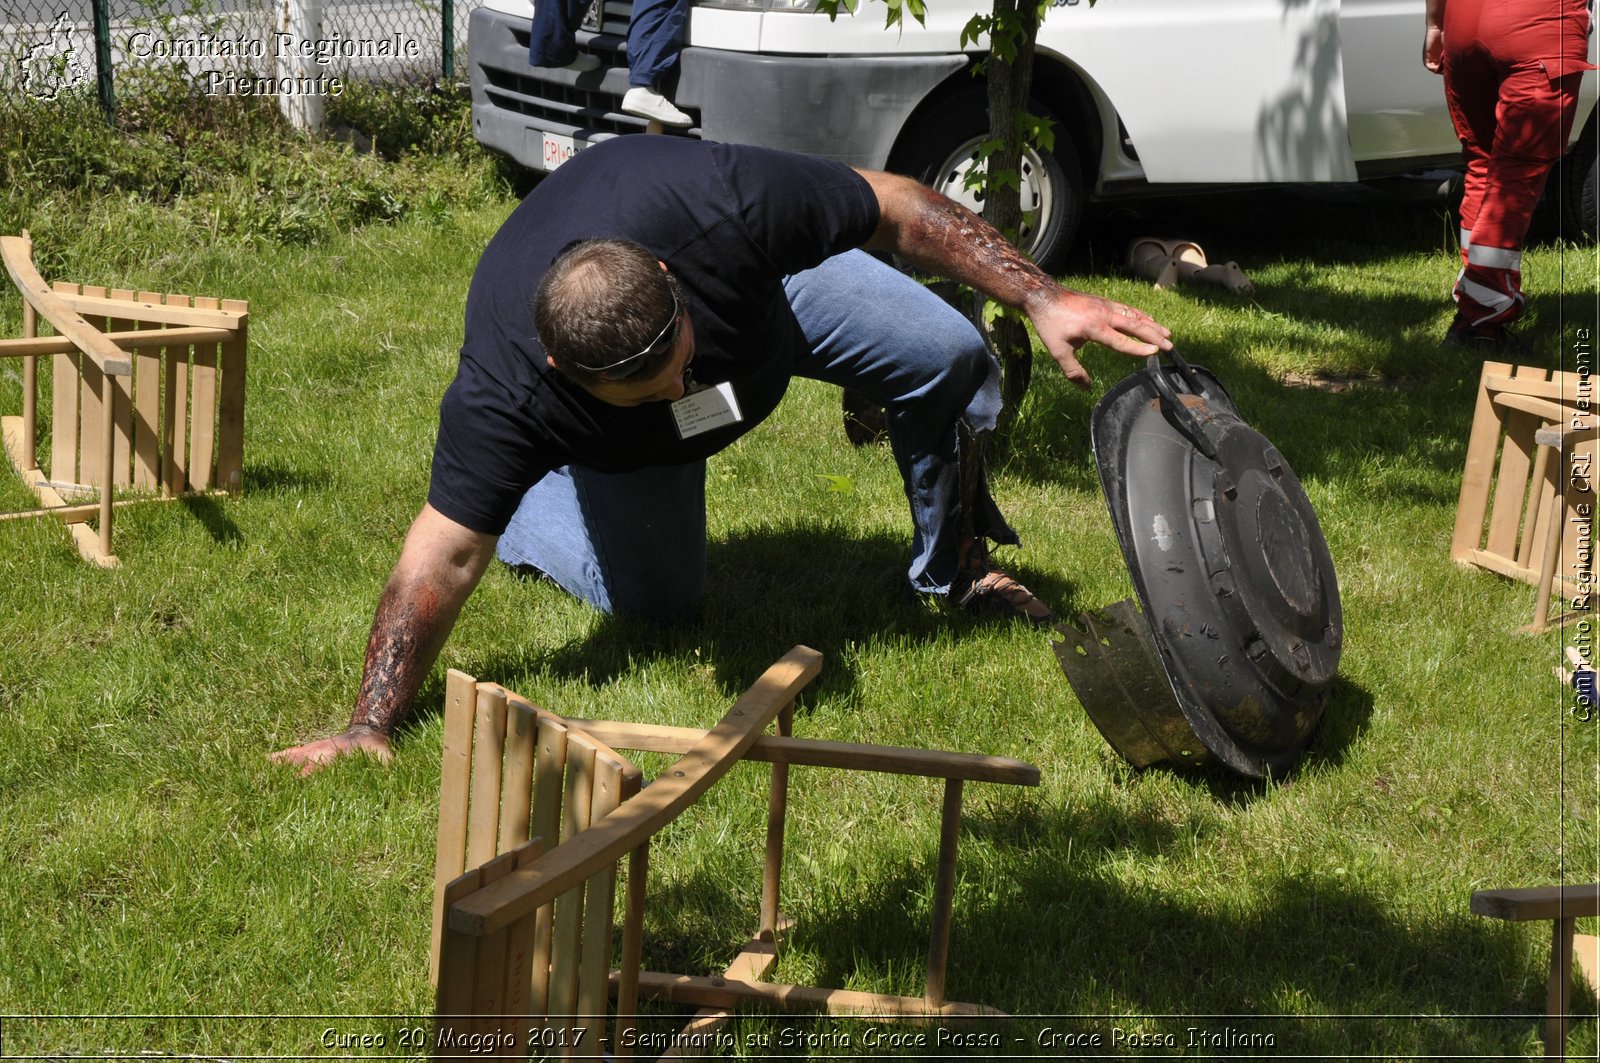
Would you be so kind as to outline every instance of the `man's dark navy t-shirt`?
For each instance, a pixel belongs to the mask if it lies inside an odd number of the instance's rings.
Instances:
[[[842,164],[765,149],[708,143],[673,136],[623,136],[586,149],[546,177],[511,215],[488,245],[473,277],[466,305],[465,337],[457,376],[443,397],[429,493],[432,507],[475,532],[502,534],[525,491],[548,472],[568,463],[607,473],[700,460],[720,450],[771,413],[785,391],[795,360],[808,347],[782,290],[782,279],[865,242],[879,223],[878,203],[866,180]],[[708,384],[732,382],[744,421],[680,441],[666,401],[625,408],[606,405],[549,367],[533,323],[532,298],[547,267],[575,240],[605,237],[634,240],[666,263],[680,283],[695,334],[694,380]]]

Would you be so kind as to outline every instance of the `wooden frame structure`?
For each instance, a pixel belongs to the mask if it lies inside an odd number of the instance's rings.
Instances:
[[[1592,533],[1596,448],[1596,398],[1589,376],[1486,361],[1482,368],[1451,546],[1451,559],[1532,584],[1537,590],[1530,633],[1550,627],[1550,601],[1555,594],[1583,603],[1593,590]],[[1562,558],[1568,559],[1568,571],[1558,571]]]
[[[0,520],[51,517],[65,522],[81,555],[104,568],[119,564],[111,546],[114,506],[204,492],[236,492],[241,488],[248,304],[244,301],[45,282],[33,265],[31,243],[25,235],[0,237],[0,259],[23,298],[23,337],[0,340],[0,357],[23,358],[22,413],[0,419],[6,452],[25,485],[37,496],[43,508],[0,514]],[[50,358],[52,397],[48,476],[37,461],[39,358]],[[117,487],[148,493],[150,498],[113,499]],[[54,336],[39,336],[40,318],[54,329]],[[74,501],[99,494],[95,503]]]
[[[1038,768],[1010,758],[798,739],[790,735],[793,699],[820,670],[820,653],[796,646],[761,676],[712,730],[560,718],[499,687],[452,670],[448,680],[434,915],[434,972],[438,989],[437,1055],[464,1054],[466,1045],[488,1046],[500,1058],[523,1058],[531,1049],[554,1055],[599,1053],[607,1013],[601,973],[616,997],[617,1021],[607,1049],[618,1059],[632,1054],[633,1038],[626,1036],[641,995],[702,1009],[676,1041],[690,1045],[712,1034],[739,1006],[911,1019],[1000,1015],[991,1007],[947,1001],[945,991],[963,784],[970,781],[1037,786]],[[910,997],[767,982],[787,921],[778,912],[790,767],[811,766],[943,779],[943,812],[933,896],[928,966],[924,996]],[[724,973],[707,976],[640,971],[649,841],[741,760],[768,762],[772,768],[757,933]],[[682,755],[641,791],[639,774],[615,749]],[[615,868],[628,858],[619,964],[611,970]]]
[[[1477,915],[1514,921],[1552,920],[1552,948],[1548,980],[1544,1043],[1546,1059],[1564,1059],[1572,992],[1575,937],[1585,945],[1584,969],[1592,988],[1599,989],[1600,961],[1595,959],[1595,937],[1575,935],[1576,919],[1600,915],[1600,884],[1475,891],[1471,896],[1470,910]]]

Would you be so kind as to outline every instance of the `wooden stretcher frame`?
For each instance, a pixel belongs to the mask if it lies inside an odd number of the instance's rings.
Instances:
[[[236,493],[241,489],[248,308],[246,301],[46,282],[33,265],[31,239],[25,234],[0,237],[0,258],[23,299],[23,336],[0,340],[0,358],[19,357],[23,360],[22,415],[0,418],[7,457],[43,507],[0,514],[0,521],[50,516],[65,523],[82,557],[102,567],[118,566],[112,545],[113,510],[119,506],[198,493]],[[39,358],[51,358],[52,400],[49,474],[37,461]],[[99,494],[94,503],[76,503],[68,494]],[[39,336],[40,319],[54,328],[54,336]],[[130,489],[136,496],[116,500],[117,488]]]
[[[1538,633],[1551,627],[1550,605],[1553,595],[1593,603],[1593,518],[1596,447],[1595,382],[1579,374],[1487,361],[1482,368],[1449,555],[1459,564],[1482,568],[1536,587],[1534,618],[1525,631]]]
[[[711,730],[554,717],[499,686],[452,671],[449,678],[435,893],[434,971],[438,980],[440,1029],[481,1035],[507,1058],[519,1058],[529,1046],[494,1034],[530,1028],[528,1021],[507,1022],[505,1003],[531,975],[502,966],[539,911],[629,857],[620,966],[609,973],[620,1028],[610,1047],[617,1058],[632,1054],[624,1031],[640,995],[701,1008],[677,1041],[692,1045],[727,1021],[737,1007],[872,1015],[914,1021],[1001,1015],[990,1007],[948,1001],[945,994],[963,783],[970,781],[1036,786],[1040,779],[1036,766],[1004,757],[799,739],[791,735],[793,700],[820,670],[821,654],[799,645],[774,664]],[[860,770],[944,780],[944,798],[933,894],[928,965],[924,996],[912,997],[767,982],[787,920],[778,911],[790,766]],[[700,976],[640,971],[640,938],[649,842],[739,761],[762,761],[772,765],[757,933],[721,975]],[[470,705],[477,704],[479,716],[504,720],[507,702],[525,719],[554,719],[570,741],[577,737],[621,761],[620,749],[680,756],[645,789],[623,784],[627,798],[549,848],[534,798],[533,841],[526,840],[529,752],[513,753],[512,728],[505,725],[504,760],[492,726],[487,754],[474,739]],[[578,1012],[579,1024],[604,1015],[604,1002]],[[533,973],[533,999],[541,997],[540,974]],[[499,854],[474,846],[496,840]],[[562,1011],[545,1018],[555,1027]],[[761,733],[775,723],[778,734]]]

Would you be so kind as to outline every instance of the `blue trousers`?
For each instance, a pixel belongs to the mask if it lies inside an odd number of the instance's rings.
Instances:
[[[960,472],[961,422],[972,432],[992,430],[999,410],[999,366],[970,321],[927,289],[862,251],[851,251],[785,280],[786,294],[812,349],[792,366],[795,375],[853,387],[884,404],[892,453],[902,477],[912,519],[913,539],[908,578],[914,591],[947,594],[956,578],[963,539]],[[496,550],[507,564],[533,566],[599,609],[670,621],[694,615],[703,595],[706,565],[705,462],[604,474],[569,465],[545,477],[528,491]],[[1013,545],[1017,541],[981,482],[973,486],[972,531],[981,536]]]
[[[651,87],[676,65],[683,47],[689,0],[635,0],[629,26],[627,52],[630,85]],[[571,62],[577,56],[576,35],[590,0],[538,0],[534,8],[530,34],[529,65],[540,67],[559,67]]]

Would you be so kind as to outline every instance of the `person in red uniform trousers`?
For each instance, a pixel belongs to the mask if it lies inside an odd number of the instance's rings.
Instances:
[[[1444,342],[1499,354],[1522,354],[1527,346],[1507,328],[1525,311],[1521,279],[1521,248],[1550,169],[1563,155],[1572,129],[1582,71],[1586,70],[1591,17],[1586,0],[1427,0],[1423,62],[1429,70],[1443,75],[1447,103],[1466,161],[1465,190],[1460,210],[1463,268],[1453,289],[1457,310]]]

